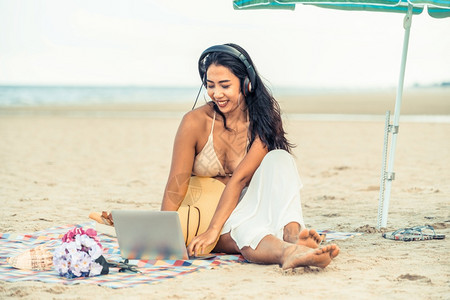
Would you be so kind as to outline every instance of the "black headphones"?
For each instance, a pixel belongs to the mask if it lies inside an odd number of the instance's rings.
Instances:
[[[227,45],[216,45],[211,47],[210,47],[203,52],[199,58],[198,67],[201,79],[204,82],[206,79],[206,73],[205,75],[206,70],[203,69],[202,63],[204,59],[209,53],[216,52],[221,52],[226,53],[232,56],[237,58],[245,65],[247,72],[248,76],[244,80],[242,90],[245,97],[252,92],[255,85],[256,77],[256,73],[254,68],[250,62],[248,61],[247,57],[235,48],[231,46]]]

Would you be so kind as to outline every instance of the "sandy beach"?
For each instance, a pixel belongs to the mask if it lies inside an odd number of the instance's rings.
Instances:
[[[450,299],[450,262],[448,255],[450,232],[450,122],[412,121],[409,115],[450,115],[450,90],[412,90],[405,93],[402,109],[406,121],[401,120],[395,163],[396,178],[393,183],[387,231],[412,226],[430,224],[447,239],[416,242],[402,242],[387,240],[376,230],[385,111],[393,108],[395,93],[366,94],[360,93],[288,97],[280,99],[289,140],[297,145],[294,152],[304,187],[301,192],[305,223],[312,228],[354,232],[364,232],[361,236],[337,242],[342,252],[326,269],[301,268],[285,273],[276,265],[234,264],[194,273],[155,284],[117,290],[93,285],[70,286],[37,282],[0,282],[0,298],[52,298],[56,299],[119,298],[130,296],[138,298],[201,299],[262,299],[322,299],[377,298],[400,299]],[[90,211],[121,209],[159,209],[170,166],[173,139],[183,113],[189,110],[193,103],[172,105],[153,105],[78,107],[0,108],[0,200],[2,204],[0,223],[0,232],[28,233],[59,225],[87,222]],[[380,117],[360,120],[312,119],[302,114],[366,114]]]

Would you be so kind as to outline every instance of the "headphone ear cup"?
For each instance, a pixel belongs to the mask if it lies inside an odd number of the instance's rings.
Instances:
[[[251,82],[247,76],[244,80],[243,84],[243,88],[242,88],[244,96],[246,96],[250,93],[252,92],[252,87]]]

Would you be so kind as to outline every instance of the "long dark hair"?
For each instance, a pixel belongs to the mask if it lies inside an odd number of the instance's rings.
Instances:
[[[241,47],[235,44],[230,43],[226,44],[236,49],[245,56],[255,70],[256,74],[255,82],[252,82],[252,92],[245,96],[245,101],[248,109],[249,119],[250,141],[248,147],[249,150],[257,135],[269,151],[276,149],[282,149],[291,153],[291,149],[295,146],[289,142],[285,136],[286,133],[283,128],[280,113],[280,108],[278,103],[274,98],[269,90],[264,84],[251,59],[247,52]],[[229,54],[222,52],[212,52],[205,57],[202,62],[202,69],[206,72],[211,64],[220,65],[229,69],[233,74],[239,78],[242,89],[245,79],[248,75],[245,66],[239,59]],[[213,101],[213,109],[223,118],[224,126],[227,130],[231,130],[226,126],[226,117]],[[206,87],[206,75],[203,81]]]

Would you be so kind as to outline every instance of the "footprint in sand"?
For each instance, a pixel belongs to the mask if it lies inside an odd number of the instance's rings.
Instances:
[[[445,228],[450,227],[450,223],[440,222],[436,223],[431,224],[431,227],[432,225],[434,229],[447,229]]]
[[[29,198],[20,198],[19,200],[20,202],[24,202],[33,201],[33,199]]]
[[[439,193],[440,191],[439,189],[433,188],[427,188],[415,187],[411,187],[403,190],[410,193]]]
[[[336,166],[335,168],[334,166],[334,170],[341,171],[346,170],[351,168],[348,166]]]
[[[327,195],[321,195],[323,196],[316,197],[315,200],[335,200],[336,198],[335,196]]]
[[[422,281],[431,284],[431,280],[428,277],[420,275],[412,274],[406,273],[408,274],[403,274],[397,277],[397,280],[400,281],[406,280],[413,281]]]
[[[61,294],[68,289],[66,287],[56,286],[54,287],[52,287],[45,290],[47,292],[53,294]]]
[[[27,290],[22,287],[18,286],[20,287],[14,287],[9,290],[9,292],[8,296],[13,297],[24,297],[29,295],[30,294]]]
[[[123,204],[132,205],[138,205],[141,204],[134,201],[130,201],[122,199],[107,199],[104,201],[111,203]]]
[[[380,187],[379,186],[375,186],[375,185],[373,186],[369,186],[366,188],[358,190],[360,191],[379,191]]]
[[[328,217],[337,217],[341,215],[337,213],[330,213],[328,214],[324,214],[321,216]]]
[[[129,181],[126,185],[130,187],[143,187],[147,185],[148,184],[144,181],[140,180],[131,180],[133,181]]]
[[[381,231],[370,225],[366,224],[366,225],[361,226],[353,230],[356,232],[373,233],[380,233]]]
[[[320,173],[321,176],[325,178],[334,176],[338,175],[338,172],[330,171],[332,172],[328,171],[324,171]]]
[[[314,267],[310,267],[306,266],[305,267],[301,267],[293,269],[284,270],[280,268],[279,270],[282,276],[296,276],[311,273],[317,273],[321,271],[322,269]]]

